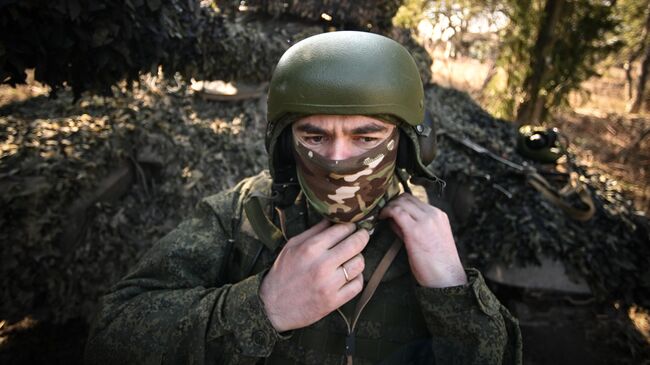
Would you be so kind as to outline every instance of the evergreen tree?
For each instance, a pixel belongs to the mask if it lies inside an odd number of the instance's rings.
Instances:
[[[504,3],[510,23],[502,32],[502,51],[496,63],[506,81],[500,83],[495,79],[489,84],[492,102],[489,108],[498,116],[516,120],[519,123],[542,123],[548,115],[549,110],[567,105],[569,93],[580,88],[580,84],[591,76],[597,75],[596,67],[602,60],[621,47],[622,43],[613,37],[617,31],[618,21],[615,16],[613,3],[594,0],[547,0],[542,2],[506,0]]]

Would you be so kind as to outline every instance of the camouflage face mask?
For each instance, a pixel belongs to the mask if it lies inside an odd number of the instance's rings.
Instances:
[[[300,185],[306,197],[315,210],[333,222],[357,222],[369,214],[381,201],[394,177],[399,132],[396,127],[392,134],[382,143],[361,155],[342,160],[330,160],[316,153],[298,141],[294,141],[294,154],[297,165],[297,174]]]

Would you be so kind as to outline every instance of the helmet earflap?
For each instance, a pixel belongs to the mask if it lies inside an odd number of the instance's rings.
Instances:
[[[434,159],[437,153],[437,145],[434,120],[430,112],[426,110],[423,122],[415,126],[403,125],[402,128],[409,128],[412,136],[414,131],[415,138],[409,138],[408,134],[402,129],[400,131],[400,141],[398,150],[397,167],[406,169],[410,174],[417,174],[420,170],[417,159],[413,157],[418,152],[420,160],[424,166],[429,165]],[[414,145],[416,139],[418,146]]]
[[[400,130],[400,137],[398,147],[397,159],[396,164],[398,168],[402,168],[408,171],[413,171],[415,166],[415,159],[411,158],[412,154],[415,149],[413,145],[413,141],[409,138],[407,136],[403,130]]]
[[[275,170],[274,181],[272,187],[274,204],[281,208],[285,208],[291,205],[295,201],[296,197],[300,191],[300,187],[297,181],[294,156],[293,151],[293,137],[291,127],[287,126],[282,131],[278,137],[276,146],[274,150],[272,158],[274,162]]]
[[[291,126],[286,126],[280,135],[278,143],[278,152],[279,150],[278,161],[280,166],[284,166],[289,167],[295,165],[295,161],[293,155],[293,136]]]

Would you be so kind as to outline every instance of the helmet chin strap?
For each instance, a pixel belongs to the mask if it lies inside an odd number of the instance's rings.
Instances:
[[[410,189],[408,185],[409,180],[414,184],[420,185],[426,187],[433,187],[438,197],[441,197],[444,192],[446,185],[445,181],[432,174],[431,173],[432,177],[419,175],[417,176],[409,176],[408,172],[404,169],[396,168],[396,174],[404,187],[406,193],[411,193]]]

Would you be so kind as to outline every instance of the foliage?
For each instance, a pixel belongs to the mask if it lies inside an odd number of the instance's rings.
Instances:
[[[71,104],[72,95],[64,90],[56,101],[41,97],[0,108],[0,207],[0,241],[13,243],[0,245],[0,319],[16,319],[28,314],[39,313],[59,322],[78,316],[89,318],[99,295],[120,277],[157,240],[189,215],[198,199],[233,185],[242,177],[255,173],[267,165],[263,144],[264,116],[263,99],[231,103],[206,102],[185,93],[186,88],[142,79],[138,88],[117,98],[83,97],[78,104]],[[453,175],[465,177],[477,199],[466,225],[458,231],[457,243],[468,248],[473,262],[481,266],[493,259],[533,265],[544,254],[562,260],[587,279],[599,298],[648,305],[650,284],[647,263],[648,219],[634,215],[627,199],[617,191],[615,182],[595,173],[584,173],[585,181],[595,195],[599,209],[595,218],[587,224],[568,220],[560,210],[500,165],[440,138],[439,156],[431,167],[446,178]],[[469,137],[500,155],[520,163],[524,161],[514,152],[515,132],[508,123],[492,118],[463,93],[430,85],[426,93],[426,107],[437,111],[437,123],[448,132]],[[95,188],[120,161],[130,161],[138,172],[127,193],[113,202],[100,201],[88,207],[86,222],[70,217],[70,208],[76,200]],[[70,242],[61,239],[66,226],[85,226],[80,240]],[[511,200],[495,185],[512,193]]]
[[[626,81],[628,86],[627,95],[630,101],[627,107],[627,111],[633,113],[638,113],[645,100],[646,109],[650,109],[650,105],[647,99],[646,83],[650,72],[650,1],[644,0],[625,0],[620,3],[618,7],[618,15],[621,20],[620,38],[625,45],[622,52],[617,57],[613,57],[613,61],[618,64],[622,64],[626,74]],[[640,71],[637,80],[633,82],[633,74],[634,64],[638,59],[640,62]]]
[[[613,12],[613,7],[610,3],[594,0],[566,1],[558,22],[553,30],[555,39],[553,46],[544,60],[537,60],[546,64],[539,93],[545,98],[544,111],[567,105],[569,92],[578,89],[582,81],[597,74],[596,67],[601,61],[621,47],[621,42],[612,41],[612,36],[617,30],[618,22]],[[525,97],[523,86],[524,81],[533,71],[531,57],[542,22],[543,12],[543,4],[531,0],[520,1],[506,0],[505,12],[511,23],[501,31],[502,47],[497,63],[502,79],[497,78],[493,79],[486,94],[491,101],[490,111],[497,116],[509,119],[514,118],[516,109]]]
[[[645,33],[645,23],[650,11],[650,1],[646,0],[618,0],[615,9],[615,14],[619,21],[619,36],[624,45],[620,53],[615,55],[616,62],[621,63],[638,58],[646,47],[650,46],[650,38]]]
[[[414,29],[416,29],[420,21],[425,17],[424,13],[424,9],[427,3],[427,0],[406,0],[402,6],[398,10],[392,20],[393,25],[399,27]]]
[[[509,20],[509,25],[500,31],[501,42],[500,51],[496,64],[498,68],[497,73],[499,77],[493,78],[484,93],[484,97],[490,101],[488,111],[500,118],[513,119],[515,109],[521,97],[521,90],[527,71],[527,67],[530,63],[530,54],[540,19],[538,15],[539,9],[534,9],[535,3],[531,0],[523,0],[521,1],[512,1],[507,8],[506,16]],[[519,19],[515,23],[513,19]]]
[[[494,27],[499,13],[502,13],[503,6],[502,1],[496,0],[480,0],[476,1],[466,0],[428,0],[425,12],[427,18],[434,23],[442,23],[447,24],[447,28],[454,34],[461,34],[469,31],[470,24],[480,22],[485,26],[490,27]]]

